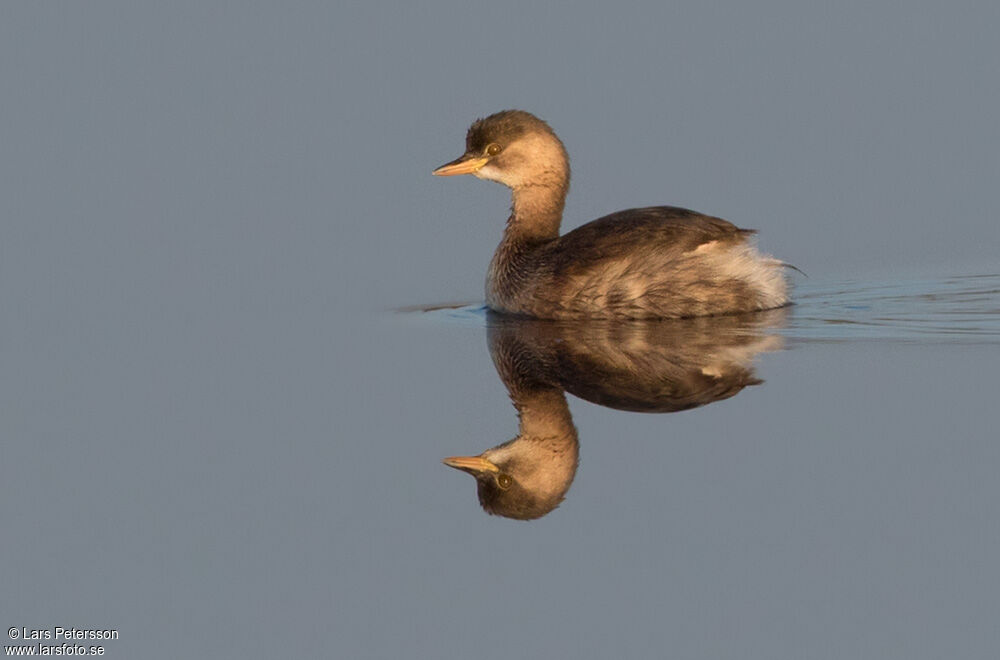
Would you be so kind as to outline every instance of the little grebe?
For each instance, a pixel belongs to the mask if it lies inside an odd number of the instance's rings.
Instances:
[[[542,318],[565,319],[592,317],[675,318],[747,312],[780,307],[788,302],[782,262],[760,254],[749,239],[755,231],[738,228],[725,220],[674,207],[665,206],[623,210],[598,219],[560,236],[559,229],[570,177],[568,157],[563,144],[546,123],[528,112],[510,109],[477,121],[468,129],[465,154],[433,171],[438,176],[467,174],[501,183],[512,189],[512,210],[504,234],[489,267],[486,286],[487,305],[493,310]]]

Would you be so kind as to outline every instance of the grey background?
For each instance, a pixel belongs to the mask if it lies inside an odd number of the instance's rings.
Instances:
[[[514,435],[515,418],[486,353],[481,327],[421,322],[387,312],[397,306],[482,298],[482,277],[505,218],[507,191],[482,181],[433,179],[429,170],[461,153],[466,126],[476,117],[514,106],[547,118],[568,145],[575,171],[565,227],[626,207],[672,202],[760,229],[763,248],[806,269],[815,281],[996,272],[1000,227],[996,218],[1000,101],[997,3],[679,3],[642,5],[498,3],[90,3],[5,3],[0,9],[0,526],[0,622],[8,626],[118,628],[106,657],[477,657],[995,658],[998,598],[996,347],[892,342],[806,343],[762,360],[766,384],[710,408],[665,416],[635,416],[572,402],[583,445],[581,470],[564,507],[534,525],[490,519],[478,512],[471,482],[438,464],[440,456],[478,451]]]

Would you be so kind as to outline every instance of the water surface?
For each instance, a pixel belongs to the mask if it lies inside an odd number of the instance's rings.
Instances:
[[[606,378],[568,397],[580,444],[580,466],[561,506],[539,520],[519,523],[482,515],[471,480],[460,474],[439,475],[455,502],[440,510],[461,531],[459,571],[477,571],[489,596],[469,595],[459,638],[471,644],[482,621],[515,629],[534,651],[597,657],[658,646],[687,657],[932,657],[938,654],[980,658],[999,641],[990,621],[998,606],[1000,531],[994,519],[1000,496],[993,473],[1000,459],[993,377],[1000,365],[1000,277],[993,274],[892,282],[805,282],[798,285],[795,305],[759,322],[665,322],[660,329],[623,330],[610,342],[607,328],[569,330],[577,338],[557,337],[539,362],[565,382],[578,358],[565,356],[583,335],[610,354],[651,355],[650,333],[659,336],[659,358],[682,368],[693,355],[717,364],[739,338],[742,385],[713,403],[682,412],[636,415],[607,408],[642,408],[601,398],[600,392],[615,386]],[[447,454],[477,452],[518,434],[518,423],[502,389],[465,380],[469,369],[457,369],[454,392],[439,409],[445,415],[459,414],[467,423],[451,425],[453,438],[433,442]],[[475,305],[424,312],[433,346],[450,326],[475,345],[488,325],[496,361],[496,334],[510,331]],[[501,361],[497,365],[516,406],[520,402]],[[727,371],[698,365],[698,375],[723,376]],[[664,350],[664,337],[687,338]],[[493,376],[483,359],[478,375]],[[643,367],[626,367],[642,381]]]
[[[435,2],[387,7],[382,3],[5,3],[0,26],[4,119],[0,126],[0,622],[15,628],[117,628],[106,658],[427,658],[996,659],[1000,584],[997,244],[998,5],[839,3],[574,3],[574,8]],[[661,204],[686,206],[760,230],[761,249],[804,268],[793,305],[774,318],[732,326],[733,319],[639,328],[521,329],[489,320],[480,303],[483,275],[506,218],[507,191],[478,181],[440,181],[429,171],[455,154],[472,119],[509,107],[521,107],[549,120],[568,146],[574,172],[564,229],[621,208]],[[579,463],[559,506],[531,522],[484,514],[473,480],[440,460],[479,452],[522,435],[517,402],[555,435],[577,439]],[[397,307],[443,301],[473,302],[453,310],[397,313]]]

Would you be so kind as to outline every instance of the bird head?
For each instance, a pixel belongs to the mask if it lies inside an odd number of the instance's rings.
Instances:
[[[476,478],[479,501],[485,511],[489,514],[524,520],[536,519],[545,515],[557,507],[563,499],[574,478],[578,461],[578,450],[574,431],[572,441],[562,438],[543,439],[519,437],[490,449],[477,456],[457,456],[444,459],[446,465],[466,472]]]
[[[466,139],[466,149],[462,156],[434,170],[433,174],[440,176],[471,174],[479,178],[495,181],[515,190],[529,185],[566,186],[569,176],[568,158],[564,146],[546,122],[525,111],[508,109],[477,121],[469,128]]]

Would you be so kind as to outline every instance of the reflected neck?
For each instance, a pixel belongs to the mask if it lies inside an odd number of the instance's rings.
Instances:
[[[542,443],[556,451],[571,451],[575,456],[578,440],[564,392],[559,389],[552,388],[519,393],[512,396],[519,420],[518,436],[524,440]]]

